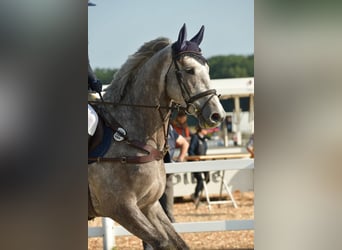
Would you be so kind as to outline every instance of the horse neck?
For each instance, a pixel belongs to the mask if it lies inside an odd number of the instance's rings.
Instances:
[[[145,64],[139,71],[134,82],[130,83],[127,87],[125,96],[122,98],[121,103],[137,105],[159,106],[164,107],[169,106],[170,100],[166,95],[165,84],[165,75],[171,62],[171,56],[168,56],[169,53],[158,53],[148,61]],[[168,109],[161,109],[161,112],[155,108],[135,107],[119,106],[113,113],[113,117],[118,117],[118,122],[127,130],[129,138],[145,142],[154,142],[156,148],[160,149],[164,146],[165,138],[165,131],[166,127],[164,125],[168,123]]]

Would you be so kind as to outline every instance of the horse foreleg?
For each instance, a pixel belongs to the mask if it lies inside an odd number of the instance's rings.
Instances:
[[[115,209],[116,210],[112,217],[116,221],[124,227],[130,232],[141,239],[146,242],[154,248],[152,249],[158,249],[162,250],[167,249],[171,249],[167,234],[163,233],[163,230],[158,230],[155,225],[151,223],[135,204],[126,205],[128,204],[124,205],[119,208]]]
[[[148,208],[143,211],[146,216],[159,232],[162,232],[167,235],[168,240],[172,245],[171,249],[179,249],[184,250],[189,249],[189,248],[185,242],[179,235],[175,230],[172,224],[162,208],[159,202],[156,202],[155,204]]]

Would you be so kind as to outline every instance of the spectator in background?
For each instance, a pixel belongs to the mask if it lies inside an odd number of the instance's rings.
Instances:
[[[229,133],[232,133],[232,116],[228,115],[227,114],[225,121],[227,129],[228,134]]]
[[[196,130],[196,133],[191,136],[190,144],[189,148],[188,153],[189,156],[194,155],[206,155],[208,146],[207,143],[208,138],[206,137],[207,133],[207,130],[202,128],[198,126]],[[194,177],[197,181],[194,193],[191,196],[197,208],[200,198],[199,196],[202,191],[204,187],[203,182],[205,180],[207,184],[210,180],[209,176],[209,172],[194,172],[193,175]],[[204,175],[204,180],[203,178]]]
[[[233,131],[233,127],[232,116],[228,115],[227,115],[225,120],[225,124],[227,129],[228,135],[228,140],[230,136],[233,141],[234,146],[235,146],[239,145],[237,143],[237,137],[235,133]]]
[[[173,121],[171,122],[174,129],[179,135],[181,135],[189,141],[190,141],[190,131],[187,122],[187,116],[185,112],[186,111],[181,110],[179,111],[178,111],[177,115]]]
[[[251,158],[254,158],[254,132],[250,137],[250,138],[246,146],[247,151],[251,154]]]

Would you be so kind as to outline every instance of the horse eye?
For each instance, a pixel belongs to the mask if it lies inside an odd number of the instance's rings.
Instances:
[[[195,73],[193,68],[189,68],[191,69],[185,69],[185,71],[186,73],[194,75],[194,73]]]

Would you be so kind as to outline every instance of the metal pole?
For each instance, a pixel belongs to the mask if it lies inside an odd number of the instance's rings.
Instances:
[[[250,99],[249,112],[249,121],[250,125],[251,133],[254,133],[254,95],[250,95]]]
[[[241,120],[240,114],[241,115],[240,103],[240,99],[237,95],[235,98],[234,96],[234,104],[236,120],[236,131],[237,143],[240,147],[242,143],[242,142],[240,126]]]
[[[229,145],[228,130],[226,121],[227,117],[227,114],[224,121],[222,124],[223,135],[224,141],[224,146],[226,147],[230,146]]]
[[[103,216],[102,221],[103,226],[104,230],[103,243],[104,250],[112,250],[115,245],[114,227],[114,221],[111,219]]]

